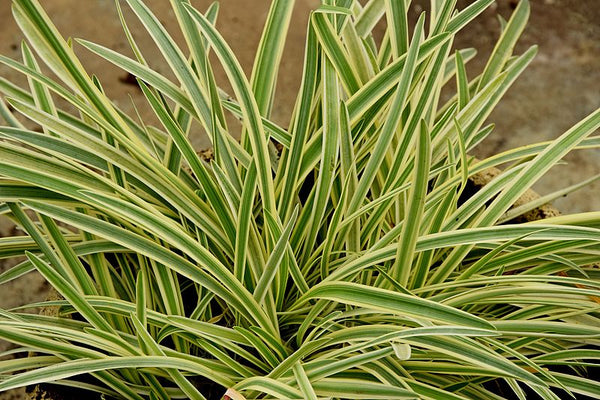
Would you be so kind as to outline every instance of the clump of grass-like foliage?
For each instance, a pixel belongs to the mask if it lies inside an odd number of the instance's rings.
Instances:
[[[26,314],[20,309],[0,311],[0,337],[19,346],[1,356],[32,352],[29,357],[0,361],[0,391],[45,382],[81,387],[120,399],[214,398],[226,395],[233,399],[494,399],[509,396],[557,399],[569,393],[597,397],[600,387],[588,374],[600,358],[600,271],[591,265],[600,259],[600,212],[566,215],[520,225],[510,221],[565,191],[511,209],[512,205],[571,149],[600,147],[600,136],[591,136],[600,125],[598,110],[553,141],[529,145],[477,161],[467,154],[493,130],[485,121],[498,101],[534,57],[535,47],[517,56],[511,53],[529,15],[528,2],[521,1],[508,22],[481,76],[468,80],[465,67],[475,50],[451,51],[455,35],[494,1],[478,0],[458,11],[455,0],[431,0],[432,8],[409,29],[406,1],[394,0],[327,0],[312,13],[308,27],[302,82],[288,130],[270,120],[277,72],[294,1],[273,0],[250,79],[214,26],[218,8],[215,3],[203,15],[184,0],[170,0],[187,46],[179,48],[142,0],[126,0],[171,67],[174,80],[154,71],[121,18],[134,59],[88,41],[63,39],[36,0],[13,0],[13,13],[28,41],[22,45],[23,62],[1,56],[0,61],[28,77],[28,90],[1,79],[0,88],[10,105],[0,107],[8,126],[0,128],[0,210],[28,235],[0,238],[0,258],[28,257],[0,276],[2,284],[35,270],[44,276],[63,298],[41,304],[59,307],[57,316]],[[159,126],[150,126],[122,112],[104,93],[98,79],[85,73],[72,47],[85,47],[136,77]],[[201,126],[212,142],[215,157],[206,162],[191,147],[188,135]],[[495,166],[505,166],[503,172],[477,192],[466,193],[469,177]],[[212,52],[225,71],[234,92],[228,94],[217,87],[208,57]],[[382,17],[388,22],[384,38],[377,44],[370,32]],[[241,120],[241,139],[233,138],[226,114]],[[457,94],[442,105],[440,91],[454,80]],[[56,74],[57,80],[42,72],[41,62]]]

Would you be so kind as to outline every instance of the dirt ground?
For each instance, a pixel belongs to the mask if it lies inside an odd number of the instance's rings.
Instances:
[[[538,56],[505,97],[489,119],[496,124],[495,132],[475,150],[475,156],[484,157],[516,146],[555,138],[592,111],[600,106],[600,8],[597,0],[531,0],[531,19],[517,50],[522,51],[534,43],[539,45]],[[113,0],[45,0],[41,2],[63,35],[91,40],[129,55],[129,48],[120,26]],[[239,58],[246,72],[250,70],[269,4],[269,0],[221,0],[218,27]],[[304,39],[309,10],[319,5],[319,0],[298,0],[281,68],[273,117],[286,127],[300,81]],[[469,77],[473,78],[481,71],[499,33],[498,13],[507,18],[517,2],[513,0],[498,0],[496,5],[475,21],[457,40],[457,47],[476,47],[480,53],[468,66]],[[134,112],[129,95],[137,102],[141,102],[140,94],[124,73],[77,45],[76,49],[88,71],[99,76],[107,93],[126,111]],[[567,162],[534,187],[540,193],[545,194],[600,172],[600,149],[572,154],[566,158]],[[0,308],[8,308],[25,303],[44,299],[48,287],[38,275],[30,274],[16,282],[0,287]],[[0,0],[0,53],[15,58],[20,58],[21,34],[11,15],[9,0]],[[556,201],[555,205],[566,213],[600,210],[600,183],[596,182],[578,192]],[[135,37],[144,49],[149,49],[148,58],[156,69],[164,72],[166,68],[148,36],[125,6],[125,13]],[[180,43],[181,35],[176,31],[175,19],[167,0],[145,0]],[[0,65],[0,76],[25,85],[24,78]],[[416,16],[428,1],[413,0],[410,11]],[[0,400],[21,399],[21,390],[0,394]],[[0,220],[0,235],[7,235],[13,228],[6,220]],[[205,137],[193,137],[195,146],[202,148],[209,145]],[[207,0],[191,0],[196,7],[203,10],[211,3]],[[222,71],[217,71],[217,79],[227,87]],[[11,266],[0,263],[0,272]],[[470,2],[458,0],[460,8]],[[144,120],[151,117],[142,110]],[[0,350],[7,348],[0,343]]]

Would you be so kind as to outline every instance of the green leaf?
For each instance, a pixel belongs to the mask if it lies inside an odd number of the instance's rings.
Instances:
[[[258,303],[263,303],[265,295],[266,295],[278,269],[285,256],[288,244],[289,237],[297,217],[297,210],[296,210],[284,228],[273,250],[268,259],[263,272],[257,284],[253,294],[254,297]],[[271,216],[267,216],[268,219]]]
[[[549,146],[532,160],[513,180],[498,196],[478,220],[477,225],[482,226],[490,224],[498,218],[534,183],[557,162],[574,147],[600,127],[600,110],[596,110],[587,117],[559,137]]]
[[[425,122],[422,120],[417,145],[417,150],[414,174],[411,187],[409,191],[408,208],[406,212],[405,221],[420,221],[422,217],[425,203],[431,159],[430,138]],[[416,223],[403,223],[402,230],[398,244],[398,248],[395,261],[391,270],[391,274],[401,285],[406,286],[412,274],[412,267],[414,256],[420,225]]]
[[[496,76],[502,69],[511,55],[516,42],[523,31],[527,22],[530,12],[530,8],[528,0],[521,0],[515,9],[508,23],[494,49],[483,72],[477,87],[481,88],[491,81],[492,77]]]
[[[62,277],[48,265],[37,256],[31,253],[27,252],[25,253],[29,260],[42,275],[51,283],[53,287],[75,307],[80,314],[94,326],[99,329],[109,332],[114,332],[113,328],[108,323],[94,308],[90,306],[82,296]]]
[[[115,369],[130,368],[170,368],[192,372],[213,379],[223,385],[231,385],[233,381],[217,374],[208,366],[200,363],[180,358],[156,356],[132,356],[130,357],[106,357],[97,360],[83,359],[65,362],[27,372],[0,382],[0,390],[7,390],[19,387],[54,381],[67,378],[85,373]]]
[[[295,0],[276,0],[271,3],[269,12],[258,47],[254,63],[251,81],[253,91],[259,110],[263,116],[269,117],[274,98],[276,81],[278,74],[279,65],[281,60],[294,5]]]
[[[393,57],[395,59],[404,54],[408,50],[409,44],[408,25],[406,3],[404,0],[400,1],[385,0],[386,10],[386,17],[390,41]],[[420,35],[415,34],[413,37],[413,42],[418,42],[420,39]],[[415,33],[419,31],[416,28]]]
[[[317,395],[314,390],[311,383],[302,366],[300,363],[296,363],[293,368],[295,377],[301,391],[304,399],[311,400],[317,400]]]
[[[402,315],[406,314],[427,319],[486,329],[492,329],[491,324],[480,318],[457,309],[416,297],[391,291],[348,282],[329,282],[319,284],[304,295],[304,301],[311,299],[327,299],[358,307],[374,308],[383,312]]]
[[[47,204],[28,201],[27,206],[37,211],[122,245],[134,251],[138,252],[159,262],[194,281],[204,285],[216,294],[224,299],[233,307],[252,319],[257,318],[256,322],[260,321],[267,326],[271,326],[265,315],[247,290],[241,289],[238,294],[226,288],[240,287],[240,283],[225,268],[214,256],[201,249],[197,243],[193,244],[193,253],[199,262],[203,263],[208,270],[221,271],[222,277],[228,277],[221,283],[206,272],[182,257],[148,239],[116,226],[89,216],[84,215]],[[125,202],[102,196],[103,204],[115,204],[118,208],[127,207],[134,212],[143,217],[156,226],[156,218],[135,208]],[[161,229],[173,230],[173,226],[165,225]],[[173,231],[179,238],[183,238],[180,232]],[[248,313],[244,310],[248,307],[255,310]],[[100,198],[99,193],[93,193],[96,199]],[[183,240],[191,243],[189,237]],[[241,296],[246,299],[243,301],[237,296]]]
[[[244,117],[244,121],[249,132],[249,138],[258,175],[259,189],[262,198],[265,211],[278,216],[276,209],[272,176],[271,173],[270,160],[267,147],[267,142],[256,101],[250,89],[250,85],[244,74],[240,65],[230,49],[221,36],[204,16],[192,8],[186,7],[219,58],[229,78],[240,104]]]

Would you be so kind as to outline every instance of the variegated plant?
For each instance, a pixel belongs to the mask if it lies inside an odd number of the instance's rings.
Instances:
[[[485,122],[498,101],[534,57],[536,48],[513,56],[513,48],[528,19],[529,3],[521,1],[508,22],[481,76],[468,80],[464,64],[476,54],[472,49],[452,51],[454,36],[494,1],[478,0],[458,11],[455,0],[431,0],[431,9],[409,30],[407,0],[326,0],[312,13],[308,27],[302,82],[288,130],[270,120],[278,69],[294,0],[273,0],[250,79],[245,76],[234,54],[214,26],[218,8],[215,3],[203,15],[186,0],[170,0],[186,44],[180,48],[142,0],[125,0],[160,49],[175,78],[170,79],[152,69],[131,34],[119,7],[123,27],[136,59],[90,42],[64,40],[36,0],[13,0],[13,14],[26,37],[22,62],[1,56],[0,61],[28,77],[29,89],[20,88],[2,78],[0,87],[8,103],[0,107],[7,126],[0,128],[0,212],[14,221],[28,235],[0,238],[0,258],[28,257],[0,276],[2,284],[35,270],[42,274],[63,298],[40,304],[59,307],[56,316],[23,313],[23,308],[0,311],[0,338],[18,345],[1,356],[25,353],[28,357],[0,361],[0,391],[45,382],[80,387],[119,399],[217,398],[248,399],[495,399],[507,396],[559,399],[568,393],[600,397],[600,385],[587,375],[600,358],[600,269],[600,213],[592,212],[518,224],[513,219],[565,190],[510,210],[515,201],[571,150],[599,147],[600,111],[596,111],[554,141],[529,145],[477,161],[467,154],[494,129]],[[135,76],[159,127],[149,126],[124,113],[105,95],[98,79],[87,74],[74,52],[84,47]],[[215,156],[209,162],[199,157],[187,138],[193,126],[201,126],[212,142]],[[501,164],[507,168],[480,191],[469,191],[468,177]],[[228,76],[233,92],[228,94],[216,86],[209,54],[213,52]],[[455,80],[457,94],[442,105],[440,90]],[[226,114],[241,120],[241,139],[233,138]],[[372,30],[382,18],[388,25],[381,43],[373,39]],[[57,80],[42,72],[41,62],[55,72]]]

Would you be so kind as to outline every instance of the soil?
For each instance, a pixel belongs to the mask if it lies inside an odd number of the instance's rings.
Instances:
[[[538,56],[510,90],[489,119],[496,124],[495,132],[473,152],[479,159],[519,145],[553,139],[600,106],[600,8],[597,0],[531,0],[531,20],[516,50],[521,52],[534,43],[539,45]],[[129,49],[120,27],[113,0],[53,0],[41,2],[63,35],[88,39],[127,54]],[[219,14],[218,27],[237,55],[246,72],[250,71],[263,24],[270,4],[269,0],[222,0]],[[319,0],[297,0],[281,68],[273,117],[279,123],[286,127],[300,81],[304,41],[308,12],[319,4]],[[457,39],[457,47],[476,47],[480,53],[468,66],[468,76],[473,79],[481,70],[500,32],[496,13],[508,18],[516,0],[498,0],[496,4],[475,21]],[[141,94],[130,76],[76,45],[76,49],[88,71],[99,76],[106,92],[127,112],[134,115],[129,95],[141,105]],[[600,172],[600,150],[578,152],[568,156],[565,165],[561,165],[534,187],[537,192],[544,194],[572,184]],[[40,276],[32,273],[15,282],[0,286],[0,309],[45,299],[49,287]],[[0,53],[15,58],[20,58],[21,33],[12,18],[9,0],[1,0],[0,9]],[[596,183],[555,202],[555,206],[565,212],[600,210],[600,183]],[[147,57],[158,71],[166,72],[167,68],[149,38],[130,12],[124,7],[132,31],[142,48],[150,50]],[[174,16],[166,0],[145,0],[181,44],[182,38],[176,27]],[[27,85],[21,76],[0,65],[0,76],[22,85]],[[24,398],[23,390],[0,393],[0,400],[19,400]],[[415,16],[428,5],[428,0],[412,0],[411,11]],[[7,235],[14,229],[10,222],[0,216],[0,235]],[[206,148],[209,143],[199,132],[192,139],[197,148]],[[213,0],[191,0],[198,9],[205,9]],[[224,88],[228,88],[223,71],[216,70],[217,80]],[[142,119],[151,120],[150,113],[142,108]],[[0,272],[14,265],[3,262],[0,266]],[[464,7],[469,1],[459,0],[459,8]],[[7,348],[6,343],[0,342],[0,351]]]

